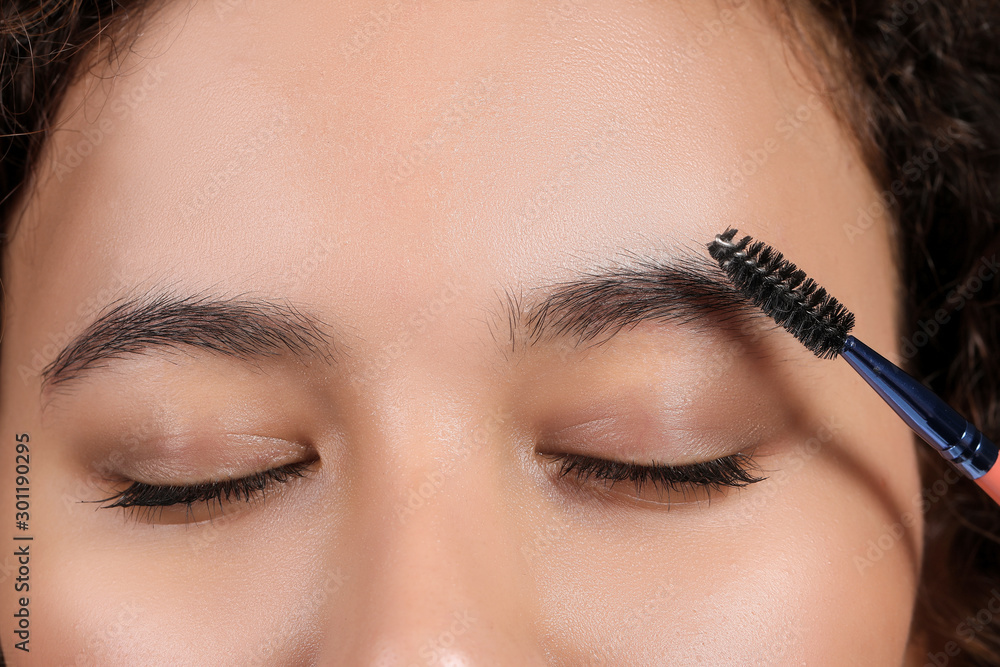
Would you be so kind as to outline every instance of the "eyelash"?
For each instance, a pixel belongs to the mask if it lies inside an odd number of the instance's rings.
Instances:
[[[108,498],[92,502],[104,503],[114,501],[111,505],[102,505],[102,509],[120,507],[127,511],[146,509],[151,513],[154,509],[182,505],[189,511],[197,502],[217,503],[221,506],[223,501],[249,502],[263,495],[277,483],[286,483],[292,478],[305,476],[304,471],[315,461],[299,461],[239,478],[184,486],[164,485],[153,485],[135,481],[126,489]]]
[[[750,455],[736,454],[710,461],[680,466],[648,465],[616,461],[575,454],[542,454],[559,463],[558,477],[574,476],[580,482],[596,481],[608,483],[608,487],[626,481],[634,484],[638,494],[646,484],[659,491],[683,491],[700,488],[716,491],[726,488],[741,488],[767,479],[752,473],[757,467]],[[302,477],[313,461],[302,461],[288,464],[240,478],[185,486],[157,485],[134,482],[126,489],[108,498],[90,502],[112,503],[101,508],[120,507],[127,511],[145,509],[151,513],[154,509],[182,505],[189,511],[195,503],[218,503],[234,501],[250,502],[263,495],[276,483],[286,483],[294,477]]]
[[[580,482],[604,482],[610,487],[622,482],[634,483],[637,495],[647,485],[651,485],[657,491],[684,492],[694,489],[705,489],[711,491],[718,491],[724,488],[741,488],[767,479],[753,473],[759,468],[751,456],[739,453],[709,461],[679,466],[661,465],[647,465],[610,460],[575,454],[542,454],[560,464],[556,475],[561,478],[571,476]]]

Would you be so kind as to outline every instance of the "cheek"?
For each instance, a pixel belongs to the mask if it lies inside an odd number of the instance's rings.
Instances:
[[[860,490],[857,478],[846,475],[837,464],[821,459],[789,486],[789,502],[794,503],[798,516],[792,516],[784,527],[783,554],[797,574],[779,582],[786,592],[793,588],[801,593],[785,597],[794,601],[796,623],[803,631],[799,639],[805,664],[831,663],[836,664],[890,664],[898,662],[906,647],[916,591],[921,539],[920,515],[912,514],[907,521],[873,498],[872,489]],[[908,481],[905,475],[892,486],[881,488],[898,500]]]
[[[32,597],[32,655],[42,664],[175,664],[184,657],[197,656],[197,664],[271,664],[277,655],[287,655],[288,646],[303,646],[315,639],[317,613],[338,596],[336,588],[323,580],[314,555],[322,549],[305,538],[290,544],[285,534],[306,535],[309,526],[292,521],[266,523],[249,516],[250,521],[217,522],[218,529],[192,527],[167,534],[160,525],[141,538],[135,533],[127,539],[92,528],[93,538],[85,535],[38,535],[49,545],[33,563],[32,578],[41,584]]]

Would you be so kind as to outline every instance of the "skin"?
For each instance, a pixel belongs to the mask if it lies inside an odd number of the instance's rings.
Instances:
[[[921,560],[920,484],[913,441],[905,427],[842,361],[820,360],[774,328],[645,323],[600,345],[575,347],[555,339],[512,350],[502,299],[623,260],[622,251],[661,258],[694,254],[729,224],[779,248],[857,314],[857,336],[893,357],[897,290],[885,219],[853,238],[844,231],[878,194],[855,149],[770,21],[752,4],[616,2],[286,3],[262,2],[169,4],[149,19],[116,78],[86,73],[71,89],[4,261],[6,319],[2,350],[2,477],[14,479],[14,434],[31,435],[31,653],[14,650],[15,572],[8,556],[0,596],[0,645],[11,664],[349,664],[394,665],[903,664]],[[278,357],[255,364],[190,349],[123,356],[41,401],[40,368],[113,299],[167,285],[176,292],[284,298],[331,325],[342,353],[334,363]],[[273,490],[264,501],[185,525],[182,509],[151,523],[85,502],[108,496],[93,470],[142,471],[151,482],[184,484],[270,468],[311,454],[320,459],[312,473]],[[679,465],[752,450],[769,479],[739,490],[672,494],[556,478],[543,450]],[[13,493],[3,493],[0,516],[15,514]]]

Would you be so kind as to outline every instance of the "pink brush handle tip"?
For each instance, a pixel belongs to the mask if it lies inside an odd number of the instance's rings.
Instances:
[[[1000,504],[1000,462],[997,462],[987,473],[975,481],[994,501]]]

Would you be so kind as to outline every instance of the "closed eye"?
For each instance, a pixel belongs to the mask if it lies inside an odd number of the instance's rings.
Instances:
[[[249,503],[264,498],[267,492],[279,484],[284,484],[297,477],[303,477],[309,468],[317,459],[313,460],[294,462],[239,478],[199,483],[192,485],[157,485],[134,481],[124,490],[104,499],[84,502],[110,503],[100,508],[124,508],[127,514],[132,513],[152,521],[154,509],[159,508],[161,517],[165,508],[185,508],[185,522],[190,522],[195,509],[203,510],[211,519],[213,506],[219,510],[227,503]]]
[[[742,488],[767,479],[757,474],[759,468],[750,454],[738,453],[708,461],[676,466],[652,463],[625,462],[575,454],[558,454],[542,453],[541,455],[557,464],[556,474],[559,479],[571,477],[574,481],[585,484],[599,483],[609,489],[624,483],[632,484],[636,496],[645,499],[644,491],[654,491],[658,500],[679,493],[684,498],[706,496],[731,488]]]

